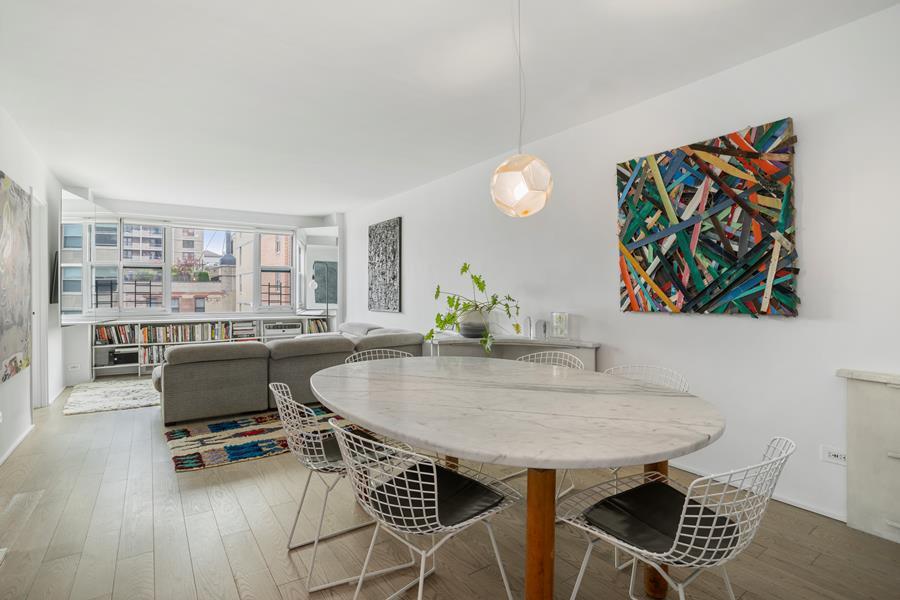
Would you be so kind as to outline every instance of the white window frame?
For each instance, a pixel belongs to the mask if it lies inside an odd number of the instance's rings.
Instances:
[[[62,249],[64,225],[81,224],[82,231],[81,263],[66,262],[59,265],[60,294],[62,292],[62,268],[67,267],[80,267],[82,274],[82,292],[81,315],[101,317],[133,317],[143,315],[150,316],[164,314],[187,315],[208,314],[188,312],[173,313],[171,309],[172,295],[172,264],[175,254],[175,229],[182,229],[242,232],[253,234],[251,248],[253,268],[250,279],[253,291],[251,299],[251,313],[296,314],[305,296],[302,245],[297,228],[277,229],[239,228],[226,224],[191,222],[175,222],[137,217],[93,218],[81,217],[62,220],[60,224],[60,248]],[[282,252],[291,251],[292,266],[281,268],[268,266],[264,272],[283,272],[290,273],[289,281],[293,287],[290,294],[290,306],[263,306],[261,302],[261,281],[264,268],[261,264],[261,238],[263,234],[291,236],[290,248],[282,247]],[[158,268],[162,270],[163,288],[161,305],[157,307],[124,307],[124,272],[126,268]],[[163,258],[161,263],[124,259],[125,225],[141,225],[160,226],[163,231]],[[94,307],[94,270],[98,267],[115,267],[117,272],[117,308]],[[117,228],[116,261],[98,261],[95,240],[97,224],[115,224]],[[239,292],[241,281],[239,277],[234,290]],[[236,305],[235,314],[241,313]],[[78,313],[66,312],[71,316]]]
[[[254,311],[264,313],[295,314],[298,306],[297,299],[297,285],[292,285],[290,304],[287,308],[280,305],[263,305],[261,301],[261,285],[263,268],[261,264],[262,234],[277,235],[291,235],[291,245],[295,244],[298,236],[296,231],[265,230],[256,232],[254,246]],[[291,254],[292,263],[290,267],[280,268],[268,266],[265,272],[286,272],[290,274],[289,281],[293,284],[296,278],[295,274],[298,265],[294,264],[295,256]]]
[[[169,234],[169,227],[164,223],[141,219],[120,219],[120,234],[119,291],[120,294],[119,305],[121,313],[126,315],[145,314],[150,315],[171,313],[171,290],[170,286],[171,274],[171,259],[172,253],[169,247],[170,241],[174,236]],[[132,307],[128,308],[124,306],[124,271],[129,268],[135,268],[139,269],[146,268],[161,270],[163,288],[161,294],[160,306],[156,307]],[[124,230],[126,224],[128,225],[161,227],[163,238],[161,248],[163,259],[159,262],[150,262],[142,260],[124,260]]]

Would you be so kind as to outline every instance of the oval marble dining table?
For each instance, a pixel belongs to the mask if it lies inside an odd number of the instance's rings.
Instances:
[[[711,444],[724,432],[724,417],[709,403],[693,395],[601,373],[499,359],[464,357],[420,357],[362,362],[328,368],[314,374],[310,380],[312,392],[326,407],[362,426],[417,447],[459,459],[528,468],[527,492],[525,600],[550,600],[553,593],[556,470],[642,465],[648,470],[667,471],[669,459],[682,456]],[[645,577],[645,586],[653,598],[665,596],[665,580]]]

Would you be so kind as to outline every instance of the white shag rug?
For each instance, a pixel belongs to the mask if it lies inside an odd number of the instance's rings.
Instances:
[[[160,405],[160,394],[154,389],[150,376],[141,378],[115,379],[102,380],[89,383],[77,384],[70,393],[63,411],[63,415],[70,415],[128,409]]]

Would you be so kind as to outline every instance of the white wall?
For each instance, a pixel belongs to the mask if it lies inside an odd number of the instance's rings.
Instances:
[[[59,198],[61,192],[59,183],[35,152],[10,116],[0,107],[0,169],[25,189],[32,188],[35,200],[32,223],[34,244],[32,262],[34,270],[32,295],[35,314],[32,349],[32,367],[0,385],[0,411],[3,415],[3,420],[0,424],[0,463],[28,432],[31,426],[32,371],[41,372],[34,390],[36,404],[46,404],[48,395],[53,392],[46,383],[51,371],[56,372],[58,366],[53,361],[60,362],[59,356],[50,358],[47,341],[50,337],[53,326],[49,317],[49,266],[45,243],[50,219],[50,201]],[[58,327],[51,335],[58,335]]]
[[[542,213],[522,221],[505,217],[492,206],[488,193],[489,177],[501,156],[347,215],[348,319],[427,330],[437,308],[432,295],[436,283],[447,289],[462,281],[455,275],[461,261],[469,261],[494,290],[519,297],[524,314],[544,319],[552,309],[576,314],[575,335],[604,342],[601,365],[638,361],[667,365],[686,373],[695,393],[715,403],[729,419],[725,436],[713,446],[676,462],[699,473],[729,469],[756,459],[768,437],[783,433],[800,444],[778,488],[778,496],[837,518],[845,517],[845,468],[819,461],[819,445],[845,446],[845,384],[834,375],[837,368],[847,367],[898,372],[900,360],[898,295],[900,284],[896,262],[896,225],[900,220],[900,196],[892,182],[896,172],[896,140],[900,138],[900,68],[900,7],[896,7],[538,142],[525,149],[546,159],[555,176],[554,198]],[[793,117],[798,140],[796,167],[801,313],[797,319],[621,313],[618,307],[615,163],[787,116]],[[395,215],[403,217],[403,314],[367,312],[367,226]]]

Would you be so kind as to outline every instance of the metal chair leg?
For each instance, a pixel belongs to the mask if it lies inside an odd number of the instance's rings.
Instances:
[[[287,545],[288,551],[300,546],[293,546],[291,545],[302,510],[309,487],[313,471],[309,470],[298,507],[298,508],[288,540]]]
[[[643,600],[642,598],[638,598],[635,594],[635,587],[637,579],[637,573],[639,562],[635,558],[632,562],[632,566],[629,587],[629,596],[630,600]]]
[[[721,576],[724,582],[726,590],[728,593],[730,600],[737,600],[734,592],[725,566],[723,564],[721,567]]]
[[[570,492],[575,488],[573,479],[569,470],[563,470],[559,483],[557,490],[556,498],[559,499]],[[563,488],[566,478],[568,478],[570,483],[568,487]]]
[[[513,600],[512,594],[499,551],[499,549],[491,525],[486,518],[483,522],[487,530],[495,556],[497,560],[502,580],[507,594],[508,600]]]
[[[570,600],[575,600],[579,591],[582,580],[587,568],[595,541],[585,534],[585,538],[587,543],[587,546],[583,560],[570,597]]]
[[[310,480],[314,472],[310,470],[307,480],[301,499],[288,542],[288,550],[290,551],[305,547],[313,544],[318,540],[319,542],[327,540],[374,525],[375,521],[371,520],[332,532],[322,536],[310,538],[302,542],[291,544],[296,530],[308,490],[310,484]],[[339,477],[335,486],[339,483],[342,477]],[[326,480],[322,479],[323,483]],[[326,481],[325,485],[328,485]]]
[[[363,565],[361,572],[358,579],[356,588],[353,596],[353,600],[357,600],[359,594],[363,583],[364,582],[367,569],[375,544],[380,527],[380,523],[377,523],[371,539],[370,543]]]
[[[418,594],[417,596],[418,600],[423,600],[426,568],[426,557],[423,553],[421,560],[420,570],[418,584]]]
[[[307,589],[311,588],[311,583],[317,552],[318,545],[320,540],[321,531],[324,521],[325,513],[330,493],[340,480],[338,477],[331,485],[326,485],[327,489],[323,501],[322,507],[313,545],[313,550],[307,578]]]

